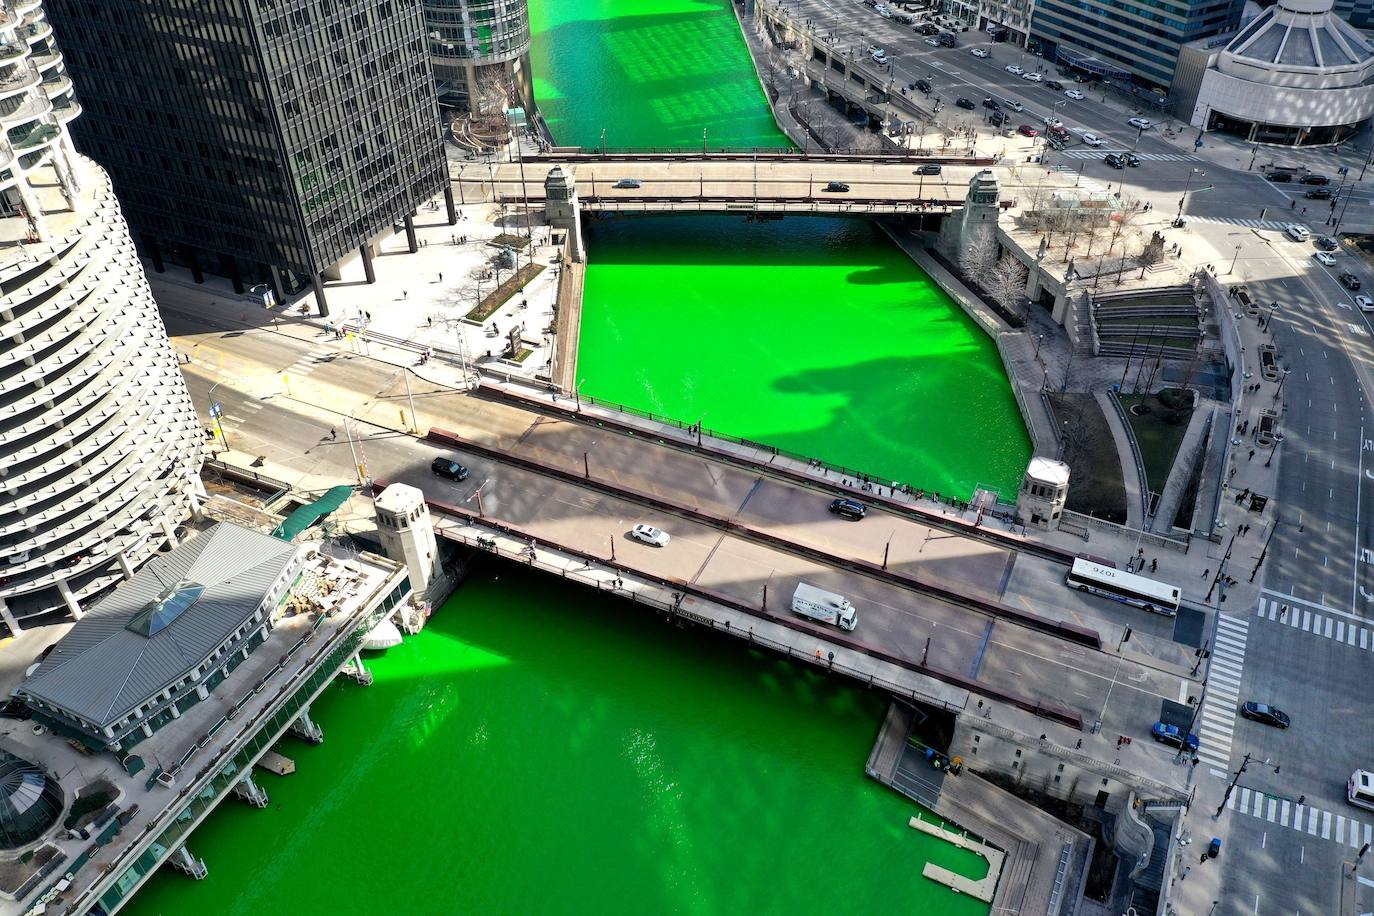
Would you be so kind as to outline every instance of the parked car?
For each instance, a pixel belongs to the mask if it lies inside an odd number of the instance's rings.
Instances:
[[[1026,72],[1021,75],[1021,79],[1031,82],[1039,82],[1043,81],[1043,76],[1038,72]]]
[[[956,106],[968,110],[975,110],[977,105],[971,100],[964,97],[959,97],[956,101]]]
[[[1024,111],[1024,105],[1019,101],[1011,99],[1004,99],[1002,103],[1007,109],[1018,113]]]
[[[1082,136],[1082,140],[1086,145],[1095,147],[1100,146],[1104,143],[1104,140],[1098,136],[1092,133],[1084,133]]]
[[[1325,175],[1317,173],[1310,173],[1299,178],[1299,183],[1307,185],[1326,185],[1330,184],[1330,178]]]
[[[1318,251],[1313,254],[1315,260],[1327,267],[1335,266],[1336,260],[1333,256],[1326,252],[1322,251]]]
[[[1185,747],[1191,751],[1196,751],[1200,745],[1198,737],[1190,733],[1186,735],[1176,726],[1157,721],[1152,728],[1152,736],[1157,742],[1181,749]]]
[[[1272,183],[1289,183],[1293,181],[1293,174],[1286,172],[1270,172],[1265,174],[1265,178]]]
[[[1151,129],[1153,125],[1151,121],[1148,119],[1140,117],[1134,117],[1128,120],[1129,125],[1140,130],[1146,130]]]
[[[454,481],[466,480],[469,475],[469,470],[457,462],[450,459],[440,457],[434,459],[431,465],[432,474]]]
[[[613,187],[617,189],[638,189],[642,186],[640,180],[630,178],[626,178],[616,182]]]
[[[1240,714],[1245,718],[1283,729],[1288,728],[1291,723],[1290,716],[1273,706],[1252,701],[1248,701],[1241,706]]]
[[[919,79],[913,84],[914,88],[924,93],[929,93],[932,89],[931,83],[924,79]]]
[[[629,533],[631,538],[654,547],[666,547],[671,539],[669,534],[661,529],[641,523],[634,526]]]
[[[1314,244],[1320,251],[1327,252],[1336,251],[1339,247],[1337,241],[1333,238],[1329,236],[1317,236],[1314,240]]]
[[[985,59],[990,57],[990,53],[985,49],[976,47],[971,49],[972,56]]]
[[[1005,71],[1014,75],[1019,76],[1023,75],[1025,73],[1024,69],[1017,65],[1013,64],[1009,64],[1004,67]]]
[[[916,31],[923,35],[929,36],[933,36],[939,33],[939,28],[932,23],[926,22],[915,27]]]
[[[1124,157],[1116,153],[1109,153],[1104,156],[1104,162],[1111,167],[1117,169],[1124,169],[1126,166],[1126,161]]]
[[[1351,291],[1358,291],[1361,287],[1361,281],[1352,273],[1347,272],[1339,275],[1338,280],[1344,287]]]
[[[1046,87],[1054,91],[1061,91],[1065,88],[1063,84],[1056,80],[1047,80],[1045,84]]]
[[[915,170],[912,174],[928,176],[941,174],[942,166],[938,164],[923,164]]]
[[[1039,136],[1039,130],[1031,125],[1021,124],[1017,129],[1018,133],[1027,137],[1034,138]]]
[[[1064,95],[1071,100],[1083,100],[1085,97],[1084,93],[1076,89],[1071,89],[1064,91]]]
[[[829,511],[833,514],[856,521],[866,517],[866,505],[856,500],[844,498],[836,498],[829,504]]]
[[[32,711],[27,705],[18,700],[8,699],[0,703],[0,718],[19,720],[29,720],[32,716]]]

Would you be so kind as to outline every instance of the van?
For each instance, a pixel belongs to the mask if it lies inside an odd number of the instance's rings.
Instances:
[[[1310,231],[1304,226],[1297,224],[1288,224],[1284,230],[1286,235],[1295,242],[1306,242],[1310,237]]]
[[[1374,810],[1374,773],[1364,770],[1356,770],[1349,779],[1347,789],[1347,799],[1350,804],[1370,810]]]

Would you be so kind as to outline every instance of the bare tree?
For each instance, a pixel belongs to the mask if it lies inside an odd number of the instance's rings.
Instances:
[[[1162,234],[1156,231],[1146,243],[1135,258],[1135,262],[1141,269],[1140,278],[1143,279],[1146,270],[1161,262],[1164,257],[1165,242]]]
[[[503,120],[505,111],[516,96],[514,82],[497,66],[481,68],[477,74],[471,96],[471,103],[474,119],[484,124],[498,120]]]
[[[1018,259],[1010,255],[1004,255],[986,274],[984,279],[980,279],[980,284],[992,299],[1009,312],[1015,312],[1025,295],[1028,270]]]
[[[972,237],[959,253],[959,266],[966,278],[981,285],[987,273],[996,264],[997,252],[997,243],[994,235],[990,232],[980,232]]]
[[[1132,225],[1141,211],[1136,207],[1130,207],[1113,214],[1111,218],[1112,223],[1108,253],[1113,250],[1124,231]]]

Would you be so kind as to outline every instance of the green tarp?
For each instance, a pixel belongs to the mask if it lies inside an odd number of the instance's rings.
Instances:
[[[352,487],[345,485],[339,485],[331,488],[315,501],[299,508],[293,512],[272,532],[273,536],[289,542],[301,533],[342,506],[352,494]]]

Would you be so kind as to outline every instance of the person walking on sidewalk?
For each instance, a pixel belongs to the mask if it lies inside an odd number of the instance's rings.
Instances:
[[[337,432],[335,428],[330,428],[329,441],[337,441]]]

